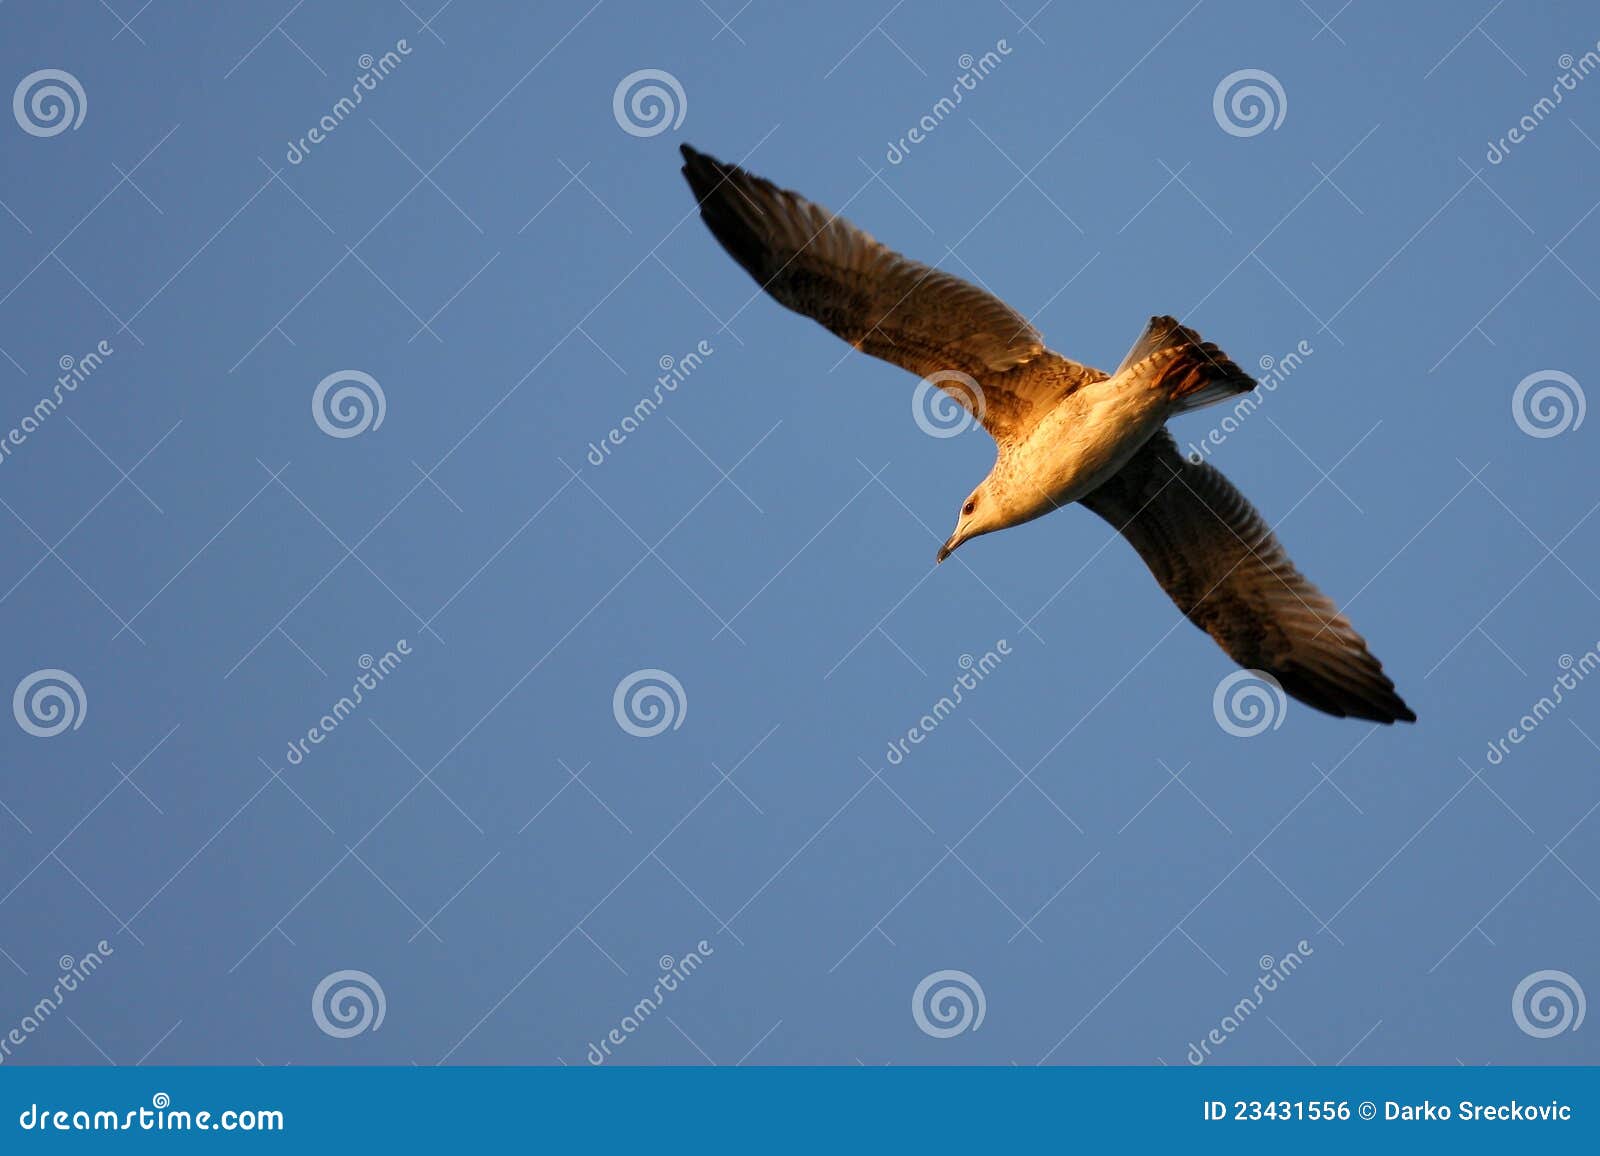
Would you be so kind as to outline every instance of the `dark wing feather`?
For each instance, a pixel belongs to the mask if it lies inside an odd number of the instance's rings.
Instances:
[[[1183,458],[1168,432],[1160,430],[1114,478],[1080,501],[1123,533],[1182,612],[1209,634],[1239,665],[1271,674],[1289,694],[1315,708],[1339,717],[1351,716],[1383,723],[1416,720],[1364,642],[1331,600],[1298,572],[1259,513],[1216,468]]]
[[[969,389],[957,378],[936,376],[954,371],[977,381],[984,404],[976,415],[998,440],[1027,425],[1036,408],[1053,401],[1085,375],[1101,376],[1047,350],[1040,335],[1027,320],[995,296],[952,275],[901,256],[843,218],[771,182],[683,145],[684,171],[705,223],[725,250],[779,303],[815,320],[854,347],[932,380],[970,411],[975,409]]]

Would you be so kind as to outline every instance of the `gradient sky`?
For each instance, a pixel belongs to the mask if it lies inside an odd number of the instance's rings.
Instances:
[[[0,9],[0,80],[63,69],[82,86],[83,123],[50,136],[0,125],[0,430],[52,393],[62,358],[113,352],[0,462],[0,625],[5,689],[60,669],[82,685],[78,727],[47,738],[0,726],[0,1036],[53,990],[60,961],[108,944],[106,960],[5,1062],[578,1063],[701,940],[702,964],[615,1052],[619,1062],[1177,1063],[1301,940],[1302,966],[1215,1050],[1220,1063],[1595,1062],[1600,1031],[1529,1036],[1510,1007],[1523,978],[1553,969],[1600,993],[1600,678],[1585,682],[1494,765],[1487,750],[1600,641],[1595,416],[1548,437],[1512,404],[1520,381],[1552,370],[1592,393],[1600,236],[1600,78],[1576,79],[1558,106],[1532,111],[1600,35],[1592,6],[1347,3],[957,4],[436,4],[10,3]],[[1272,730],[1244,739],[1218,725],[1212,694],[1235,666],[1177,613],[1127,545],[1081,508],[974,542],[937,570],[932,555],[993,452],[982,433],[927,437],[912,417],[913,380],[766,300],[701,227],[677,167],[683,141],[804,192],[902,251],[993,288],[1071,357],[1112,368],[1153,312],[1176,313],[1246,366],[1311,351],[1211,457],[1263,511],[1301,568],[1348,611],[1420,719],[1379,729],[1289,705]],[[911,1000],[924,976],[965,971],[985,995],[982,1026],[942,1039],[919,1030]],[[321,979],[360,970],[384,992],[383,1024],[345,1039],[321,1031],[309,1005]],[[382,425],[334,438],[312,416],[317,384],[344,370],[370,375],[385,397]],[[1263,70],[1282,88],[1275,128],[1225,131],[1212,99],[1225,76]],[[676,726],[636,738],[613,715],[616,688],[638,670],[669,672]],[[672,74],[681,121],[626,130],[613,113],[618,83],[644,68]],[[1010,654],[897,766],[886,750],[1001,639]],[[338,727],[292,764],[289,748],[387,651],[399,659]],[[710,351],[600,465],[587,456],[686,353]],[[897,143],[986,51],[999,62],[893,164]],[[320,142],[298,143],[388,50],[397,60]],[[1179,441],[1202,439],[1223,411],[1179,418]],[[1535,128],[1487,156],[1526,115]]]

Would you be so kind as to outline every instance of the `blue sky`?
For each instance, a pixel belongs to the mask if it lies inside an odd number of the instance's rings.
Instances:
[[[1594,1062],[1598,1036],[1511,1013],[1518,985],[1598,990],[1600,683],[1580,680],[1600,638],[1591,370],[1599,244],[1600,86],[1581,59],[1600,35],[1585,6],[1307,4],[861,4],[297,5],[267,10],[117,1],[0,9],[0,75],[24,100],[0,133],[0,428],[0,608],[6,687],[64,686],[72,713],[0,726],[0,1029],[20,1023],[90,951],[102,962],[5,1062],[578,1063],[615,1028],[614,1062],[1179,1063],[1214,1028],[1216,1062]],[[1235,667],[1175,611],[1129,548],[1080,508],[973,542],[935,571],[932,555],[994,452],[981,432],[930,438],[913,419],[913,381],[762,297],[695,219],[676,153],[683,141],[806,193],[907,254],[991,287],[1071,357],[1113,368],[1152,313],[1176,313],[1246,367],[1300,361],[1210,456],[1264,512],[1301,568],[1351,614],[1420,720],[1379,729],[1289,705],[1262,734],[1239,738],[1217,723],[1212,694]],[[983,993],[983,1020],[947,1037],[924,1031],[910,1004],[923,979],[950,970]],[[1001,655],[952,715],[896,764],[886,754],[988,652]],[[641,69],[670,74],[668,123],[615,115],[617,87]],[[1225,79],[1245,69],[1271,75],[1272,126],[1229,121]],[[310,1014],[320,981],[351,970],[384,1019]],[[614,711],[619,686],[646,675],[664,717]],[[1299,965],[1239,1023],[1218,1027],[1292,951]],[[661,402],[596,466],[589,450],[658,391]],[[54,84],[83,115],[71,128],[25,98]],[[1200,441],[1224,416],[1216,409],[1174,422],[1179,442]],[[1521,722],[1565,671],[1572,686],[1528,728]],[[655,985],[693,953],[699,965],[664,996]],[[63,357],[83,376],[56,398]]]

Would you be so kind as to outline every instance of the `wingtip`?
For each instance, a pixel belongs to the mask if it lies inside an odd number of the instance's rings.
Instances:
[[[1273,672],[1286,693],[1308,706],[1335,717],[1359,719],[1383,725],[1399,722],[1415,723],[1417,716],[1401,698],[1374,659],[1372,665],[1357,678],[1327,665],[1295,666]]]
[[[1387,726],[1397,722],[1416,723],[1417,715],[1401,697],[1388,676],[1383,673],[1380,664],[1374,672],[1379,683],[1377,687],[1367,687],[1358,692],[1361,706],[1366,708],[1365,712],[1357,715]]]
[[[1414,723],[1418,720],[1414,712],[1401,701],[1396,704],[1376,709],[1370,714],[1358,714],[1354,716],[1387,726],[1397,723]]]

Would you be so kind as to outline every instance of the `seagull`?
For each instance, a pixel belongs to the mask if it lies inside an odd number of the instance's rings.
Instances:
[[[1015,526],[1077,501],[1106,521],[1129,542],[1179,609],[1242,667],[1267,676],[1283,690],[1318,711],[1385,723],[1416,720],[1364,640],[1330,599],[1299,573],[1260,514],[1213,465],[1182,456],[1165,425],[1169,418],[1248,392],[1257,384],[1217,347],[1169,316],[1154,316],[1114,373],[1109,374],[1052,351],[1029,321],[989,292],[889,249],[838,215],[733,164],[724,163],[685,144],[683,170],[706,226],[725,250],[781,305],[815,320],[853,347],[901,367],[943,390],[989,433],[998,447],[994,467],[963,502],[954,531],[938,550],[938,563],[974,537]]]

